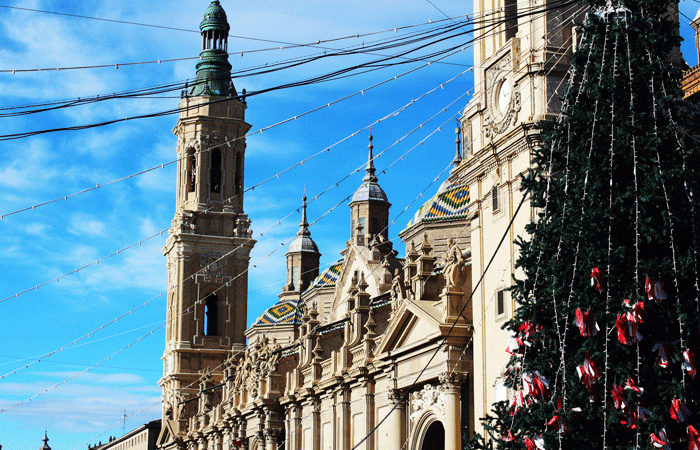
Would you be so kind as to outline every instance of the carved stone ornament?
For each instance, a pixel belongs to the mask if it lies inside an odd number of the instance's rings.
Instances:
[[[521,97],[519,92],[514,92],[509,105],[505,114],[495,118],[488,115],[486,117],[484,130],[486,138],[491,138],[506,131],[507,128],[512,125],[516,125],[518,120],[518,114],[521,109]]]
[[[442,386],[443,386],[447,389],[455,389],[459,387],[465,379],[465,375],[461,373],[452,371],[453,372],[444,372],[439,374],[438,378]]]
[[[166,265],[167,269],[168,281],[168,290],[170,291],[174,289],[177,284],[176,280],[176,276],[174,264],[169,260]]]
[[[179,123],[174,127],[173,132],[173,134],[179,137],[181,137],[182,136],[184,132],[184,128],[182,124],[182,123],[177,122]],[[182,143],[182,139],[181,139],[178,144],[179,146],[181,141]]]
[[[179,224],[180,232],[184,234],[192,234],[196,233],[196,215],[192,212],[184,211],[175,218]]]
[[[447,288],[459,288],[466,280],[466,276],[465,259],[462,251],[457,244],[454,239],[450,238],[447,250],[443,256],[444,267],[443,272]]]
[[[226,258],[224,255],[215,253],[208,253],[200,256],[200,274],[202,274],[205,282],[209,282],[222,283],[225,273],[227,265]]]
[[[486,71],[486,84],[487,90],[488,106],[484,123],[484,133],[486,138],[492,138],[499,134],[503,133],[510,126],[516,124],[521,107],[521,96],[519,92],[515,91],[510,75],[512,72],[512,58],[510,53],[503,57],[495,64]],[[507,91],[507,95],[502,94]],[[505,85],[507,89],[503,89]]]
[[[236,219],[236,224],[234,229],[234,233],[233,233],[235,237],[249,238],[252,234],[252,230],[249,228],[252,221],[245,216]]]
[[[411,426],[414,427],[421,417],[431,409],[438,417],[444,417],[445,412],[444,393],[444,387],[440,385],[438,386],[433,386],[429,384],[424,386],[422,390],[417,392],[411,393],[410,398],[410,418]]]
[[[233,387],[235,391],[245,388],[252,400],[258,397],[258,391],[259,381],[262,377],[266,377],[277,369],[280,357],[280,352],[281,346],[274,338],[268,339],[265,335],[257,339],[252,345],[246,348],[245,352],[235,373]]]
[[[394,302],[400,302],[406,298],[406,293],[405,284],[402,270],[396,269],[392,280],[391,291],[391,297]]]

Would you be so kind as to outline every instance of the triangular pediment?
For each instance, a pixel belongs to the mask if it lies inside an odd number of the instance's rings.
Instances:
[[[159,435],[157,439],[156,447],[160,448],[171,442],[175,439],[175,432],[173,428],[173,423],[172,425],[173,420],[163,420],[162,422],[161,429]]]
[[[398,308],[385,332],[382,337],[376,352],[377,355],[387,352],[391,352],[404,347],[409,347],[413,345],[427,340],[441,334],[440,323],[430,312],[413,302],[405,299]]]
[[[370,252],[367,247],[353,245],[348,248],[343,261],[342,270],[336,282],[331,310],[333,311],[334,316],[329,318],[330,321],[341,319],[347,312],[347,301],[350,296],[349,292],[353,285],[353,279],[357,276],[363,275],[367,284],[366,290],[372,298],[382,294],[389,288],[382,289],[380,286],[385,269],[381,267],[381,261],[369,261]]]

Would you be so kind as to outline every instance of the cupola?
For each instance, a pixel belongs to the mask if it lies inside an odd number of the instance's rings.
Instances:
[[[302,216],[298,231],[294,239],[289,246],[287,254],[287,284],[284,291],[297,291],[302,292],[308,288],[314,279],[318,276],[319,270],[319,261],[321,255],[316,244],[311,237],[309,229],[309,224],[307,220],[307,209],[306,196],[303,196]]]
[[[207,95],[224,97],[237,95],[231,80],[231,65],[228,60],[228,53],[227,44],[230,27],[224,10],[221,6],[219,0],[213,0],[205,12],[204,18],[200,25],[202,40],[202,47],[200,55],[200,61],[196,64],[197,72],[195,83],[187,95],[196,96]]]
[[[362,185],[356,190],[349,205],[351,209],[351,234],[353,242],[357,245],[367,245],[372,236],[381,235],[388,240],[388,216],[390,205],[386,193],[379,185],[373,160],[373,137],[370,132],[368,150],[368,160]]]

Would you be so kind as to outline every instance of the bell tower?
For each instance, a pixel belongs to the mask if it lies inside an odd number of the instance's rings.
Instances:
[[[516,306],[510,299],[508,289],[511,285],[518,253],[516,237],[525,235],[524,229],[532,214],[527,193],[521,188],[520,177],[531,167],[530,152],[542,143],[542,122],[554,120],[559,114],[575,37],[574,26],[582,21],[584,10],[579,3],[568,4],[558,0],[474,0],[474,16],[482,22],[475,25],[474,65],[475,81],[474,95],[461,116],[461,158],[455,158],[456,167],[449,176],[449,185],[468,185],[470,195],[469,218],[454,224],[471,241],[472,286],[479,286],[472,296],[473,321],[482,325],[474,330],[473,377],[473,417],[483,417],[491,411],[494,401],[507,400],[508,393],[503,384],[503,370],[510,356],[504,352],[509,336],[501,327],[513,316]],[[478,280],[495,253],[496,255],[482,282]],[[502,247],[497,246],[505,234],[506,238]],[[525,202],[513,219],[521,201]]]
[[[195,84],[184,91],[179,107],[181,111],[174,133],[178,138],[178,153],[176,211],[163,252],[167,259],[168,287],[164,374],[159,383],[163,390],[163,427],[169,429],[170,437],[163,436],[159,446],[165,446],[184,430],[188,419],[196,413],[197,403],[190,401],[197,393],[197,380],[206,372],[210,373],[213,381],[218,384],[223,376],[223,363],[232,353],[244,349],[247,317],[247,273],[250,252],[255,242],[251,238],[250,221],[243,210],[245,135],[251,126],[245,122],[246,102],[238,97],[232,83],[227,51],[228,24],[225,13],[218,0],[212,0],[201,24],[202,46]]]

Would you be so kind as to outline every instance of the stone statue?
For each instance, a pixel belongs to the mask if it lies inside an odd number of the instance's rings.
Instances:
[[[180,392],[178,391],[176,395],[176,399],[177,419],[181,420],[186,418],[185,417],[186,405],[184,395]]]
[[[266,371],[268,374],[276,370],[278,365],[281,354],[282,353],[278,351],[281,349],[281,346],[274,337],[271,344],[269,348],[269,358],[267,362],[267,366]]]
[[[450,288],[454,288],[459,286],[464,283],[465,273],[465,259],[461,250],[453,238],[449,239],[448,248],[444,255],[444,267],[443,272],[447,287]]]

